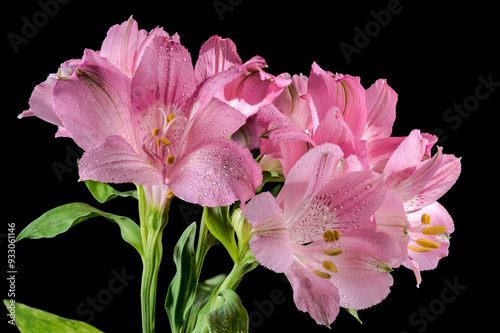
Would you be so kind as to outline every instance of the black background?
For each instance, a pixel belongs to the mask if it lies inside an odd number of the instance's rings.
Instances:
[[[99,49],[109,27],[134,16],[142,30],[162,26],[171,34],[177,32],[195,61],[202,43],[214,34],[233,39],[243,62],[258,54],[267,60],[269,73],[277,75],[283,72],[308,74],[314,60],[325,70],[359,76],[366,89],[378,78],[386,78],[399,95],[394,135],[407,135],[414,127],[429,133],[440,127],[444,152],[462,157],[462,174],[455,186],[440,200],[454,218],[456,230],[452,237],[449,257],[441,260],[438,270],[423,272],[423,282],[418,289],[411,271],[401,268],[393,272],[395,283],[388,298],[377,306],[360,312],[363,326],[343,311],[331,327],[339,332],[440,332],[472,327],[482,333],[496,318],[487,310],[496,306],[498,295],[496,287],[498,256],[494,248],[498,240],[497,168],[499,86],[456,123],[442,118],[453,105],[473,100],[480,77],[500,83],[498,40],[497,8],[480,2],[452,2],[438,5],[434,2],[401,0],[398,14],[392,14],[385,27],[375,23],[373,13],[385,9],[391,1],[278,1],[224,0],[219,3],[232,3],[230,9],[219,15],[212,1],[115,1],[73,0],[59,6],[52,16],[39,22],[37,32],[15,50],[8,38],[10,32],[22,36],[23,18],[31,22],[43,8],[37,1],[3,3],[2,129],[3,199],[1,239],[3,273],[7,271],[7,223],[15,223],[16,233],[47,210],[69,202],[85,202],[107,211],[137,219],[136,202],[132,199],[121,199],[102,205],[94,201],[83,183],[79,183],[74,153],[78,149],[70,139],[54,139],[56,127],[35,118],[17,120],[17,115],[27,108],[32,89],[67,59],[82,57],[84,48]],[[89,319],[89,313],[78,312],[77,308],[99,294],[104,296],[114,272],[125,272],[132,279],[96,313],[91,324],[106,332],[141,332],[139,298],[141,261],[134,249],[122,241],[117,226],[102,218],[87,221],[52,239],[24,240],[16,244],[16,301],[66,317],[81,320]],[[317,326],[309,316],[295,309],[290,288],[279,275],[259,267],[244,278],[238,291],[249,313],[254,332],[292,331],[327,332],[327,328]],[[199,221],[200,209],[175,200],[164,236],[164,255],[158,286],[157,332],[170,332],[163,304],[168,284],[174,273],[172,249],[180,234],[190,221]],[[203,274],[207,277],[230,270],[231,259],[220,245],[208,254]],[[355,27],[372,29],[370,40],[347,59],[339,46],[342,42],[355,46]],[[463,286],[452,301],[443,302],[443,295],[450,297],[446,281]],[[53,165],[66,166],[67,173],[56,172]],[[3,283],[2,298],[7,298],[8,284]],[[426,309],[430,315],[427,320],[419,314]],[[277,304],[269,308],[272,293]],[[4,314],[1,325],[6,324],[8,317]]]

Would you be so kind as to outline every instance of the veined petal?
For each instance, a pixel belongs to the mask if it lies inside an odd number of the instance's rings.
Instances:
[[[115,25],[109,29],[107,35],[102,44],[100,55],[108,59],[114,65],[129,77],[132,77],[135,69],[134,66],[134,59],[139,45],[146,37],[148,33],[144,30],[139,30],[137,22],[131,17],[128,20],[119,25]]]
[[[297,161],[288,174],[286,181],[282,189],[284,205],[284,214],[287,221],[291,218],[303,203],[309,198],[315,195],[324,187],[331,177],[340,160],[343,156],[341,149],[336,145],[327,143],[312,149],[305,154]]]
[[[167,114],[173,113],[177,116],[188,117],[187,110],[181,108],[194,91],[196,86],[194,71],[189,52],[181,45],[166,37],[158,36],[152,39],[149,45],[145,49],[132,81],[132,101],[134,113],[143,131],[150,132],[164,121],[163,113]]]
[[[275,198],[268,192],[263,192],[251,199],[249,203],[245,206],[244,216],[253,227],[253,236],[249,244],[252,253],[257,261],[265,267],[278,273],[282,273],[292,264],[293,256],[288,232],[282,212],[281,208],[277,205]]]
[[[418,164],[415,170],[405,178],[401,178],[395,183],[393,179],[389,186],[397,192],[401,198],[407,212],[411,212],[423,206],[425,202],[424,200],[431,200],[430,203],[436,200],[432,198],[425,198],[425,193],[421,193],[425,187],[430,181],[439,169],[443,161],[442,147],[439,147],[437,153],[431,158]],[[432,190],[427,193],[432,193]]]
[[[416,243],[420,239],[424,239],[430,241],[439,245],[440,246],[427,252],[422,252],[408,251],[409,258],[419,264],[417,266],[419,270],[429,270],[434,269],[437,267],[439,260],[447,256],[450,243],[450,236],[454,231],[454,226],[453,219],[444,207],[437,202],[435,202],[416,212],[407,215],[410,223],[410,234],[411,240],[410,245],[417,248],[422,247]],[[421,232],[422,228],[421,218],[423,214],[430,216],[430,224],[427,226],[440,226],[446,228],[446,232],[441,234],[433,235],[425,235]],[[407,265],[408,268],[414,268]]]
[[[415,211],[435,202],[437,200],[443,195],[456,183],[461,171],[461,160],[453,155],[443,154],[441,162],[438,169],[435,172],[432,177],[418,194],[411,199],[405,202],[405,206],[408,211]]]
[[[301,244],[323,239],[324,233],[329,230],[338,230],[342,235],[363,225],[382,203],[385,195],[385,179],[373,171],[360,171],[350,173],[329,182],[316,194],[310,197],[302,204],[288,224],[292,241]]]
[[[290,84],[291,80],[281,77],[271,75],[260,69],[250,69],[249,73],[242,75],[238,78],[225,86],[221,98],[237,109],[242,113],[248,117],[256,113],[260,107],[270,103],[282,92],[284,88]]]
[[[323,118],[324,114],[334,106],[338,107],[342,116],[352,133],[355,139],[361,139],[365,129],[366,123],[366,116],[365,91],[360,82],[360,78],[348,75],[336,74],[322,70],[316,63],[313,63],[311,73],[308,82],[308,92],[314,101],[318,114],[319,119]]]
[[[29,101],[30,109],[25,111],[17,117],[21,118],[29,116],[35,116],[43,120],[58,126],[60,131],[64,130],[63,124],[61,120],[54,110],[53,90],[58,78],[65,79],[72,75],[82,60],[69,60],[62,64],[57,74],[50,74],[45,81],[36,86],[33,91]]]
[[[137,154],[128,142],[123,138],[119,136],[109,136],[98,145],[85,152],[80,161],[79,166],[81,180],[92,180],[107,183],[133,183],[141,185],[148,185],[163,184],[163,176],[151,165]]]
[[[234,66],[238,66],[243,63],[237,53],[235,44],[229,39],[221,38],[218,36],[213,36],[203,44],[200,50],[198,59],[195,66],[196,79],[199,84],[204,81],[209,77],[218,73],[226,70]]]
[[[292,264],[285,274],[292,286],[294,302],[299,310],[309,313],[312,318],[319,324],[328,327],[336,318],[340,309],[339,303],[340,299],[337,287],[328,279],[321,278],[312,273],[311,269],[295,259]]]
[[[98,52],[86,50],[81,63],[71,77],[57,80],[53,90],[54,106],[54,111],[61,120],[65,128],[77,144],[85,150],[90,149],[111,135],[119,135],[125,138],[132,144],[137,141],[135,128],[132,120],[130,100],[130,79],[107,60],[99,56]]]
[[[367,146],[367,152],[370,169],[379,173],[383,173],[387,163],[396,149],[398,148],[405,138],[403,137],[389,137],[385,138],[377,139],[368,141]]]
[[[316,124],[313,124],[313,114],[310,105],[310,101],[302,97],[307,93],[307,77],[303,75],[293,75],[293,77],[286,73],[277,76],[281,78],[291,79],[291,83],[283,91],[280,95],[273,100],[273,104],[276,106],[288,117],[304,131],[307,130],[312,133]]]
[[[407,249],[410,238],[408,232],[410,227],[405,209],[399,195],[393,189],[388,189],[385,196],[384,202],[374,214],[377,230],[384,232],[394,238],[401,248],[402,254],[399,261],[396,262],[393,267],[397,267],[403,263],[407,258]]]
[[[248,150],[237,143],[227,139],[213,138],[205,141],[184,154],[179,160],[174,163],[167,183],[175,195],[186,201],[210,207],[229,205],[239,200],[243,203],[254,196],[256,188],[262,184],[262,171]]]
[[[314,145],[314,143],[308,135],[297,125],[295,123],[272,104],[268,104],[260,108],[257,117],[258,124],[264,128],[268,132],[267,136],[273,145],[274,145],[280,142],[291,141],[303,141]]]
[[[185,143],[184,144],[185,149],[196,146],[207,139],[216,138],[226,138],[230,136],[246,123],[246,117],[237,110],[216,98],[212,98],[204,108],[196,113],[189,123],[189,128],[186,129]]]
[[[57,80],[57,74],[50,74],[45,81],[36,86],[33,91],[29,101],[30,109],[20,114],[18,118],[22,118],[28,116],[35,116],[43,120],[53,124],[61,127],[63,125],[60,119],[54,111],[53,107],[53,103],[52,94],[53,88]]]
[[[366,99],[367,118],[366,128],[362,138],[368,141],[377,139],[391,136],[392,129],[396,116],[395,110],[398,96],[396,92],[388,85],[385,79],[379,79],[371,86],[366,90],[365,101]]]
[[[383,172],[388,176],[388,187],[399,181],[408,177],[415,169],[417,165],[421,162],[424,155],[427,141],[422,136],[419,130],[413,130],[401,143],[394,151],[388,160]]]
[[[377,304],[387,297],[394,280],[390,274],[392,265],[401,257],[401,251],[399,246],[393,238],[385,233],[367,229],[360,229],[350,234],[344,236],[334,245],[342,250],[342,254],[334,257],[328,257],[338,268],[338,272],[332,275],[332,282],[337,286],[340,296],[340,306],[351,309],[363,309]]]

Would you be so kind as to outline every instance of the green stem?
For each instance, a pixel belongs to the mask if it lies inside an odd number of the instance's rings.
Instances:
[[[244,276],[244,275],[248,273],[255,268],[258,264],[249,253],[249,249],[246,249],[241,259],[237,262],[235,262],[231,271],[229,274],[221,284],[217,290],[217,294],[218,293],[223,290],[227,290],[228,289],[234,291],[236,290]],[[216,309],[222,305],[224,301],[222,297],[216,296],[211,302],[210,307],[210,311]]]
[[[141,282],[141,312],[143,333],[155,333],[155,320],[156,298],[158,274],[163,252],[162,241],[162,233],[168,221],[168,215],[171,198],[166,198],[161,204],[147,201],[143,186],[137,186],[138,192],[141,235],[143,244],[143,254],[142,258],[143,266],[143,270]]]
[[[157,232],[155,233],[151,233],[148,237],[144,255],[142,259],[143,263],[143,271],[141,283],[141,309],[143,325],[143,333],[155,333],[155,319],[156,299],[157,281],[159,268],[162,256],[162,246],[161,242],[162,236],[162,232]]]

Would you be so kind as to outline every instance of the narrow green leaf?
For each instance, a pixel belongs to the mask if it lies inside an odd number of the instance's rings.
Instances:
[[[186,321],[191,306],[194,302],[198,279],[196,256],[194,248],[194,242],[196,231],[196,223],[194,222],[188,226],[179,239],[174,249],[174,260],[177,270],[175,275],[168,289],[165,304],[165,308],[170,321],[172,332],[180,332]]]
[[[205,207],[203,213],[202,218],[206,224],[211,233],[223,244],[229,253],[233,261],[237,262],[238,258],[238,246],[236,242],[235,236],[235,232],[230,222],[229,211],[229,207]]]
[[[91,180],[86,180],[85,183],[87,187],[96,200],[101,203],[104,203],[117,197],[131,197],[138,198],[137,191],[134,190],[122,192],[115,189],[110,185],[106,183],[103,183]]]
[[[21,333],[103,333],[103,332],[84,322],[63,318],[45,311],[30,307],[18,302],[13,303],[15,307],[13,308],[9,300],[4,300],[4,304],[9,312],[8,317],[13,320],[12,316],[15,316],[15,324]]]
[[[198,284],[195,298],[193,303],[190,309],[189,316],[184,328],[184,332],[193,332],[194,326],[195,328],[197,318],[200,311],[207,303],[216,287],[226,278],[227,274],[219,274]]]
[[[345,308],[345,310],[349,313],[361,324],[363,324],[359,317],[356,309],[349,309]]]
[[[79,223],[91,218],[101,216],[115,223],[119,226],[122,238],[128,243],[135,247],[141,255],[143,252],[142,240],[139,226],[129,218],[105,212],[95,208],[87,204],[78,202],[63,205],[55,208],[45,213],[31,223],[19,233],[15,241],[19,241],[26,238],[30,239],[51,238],[65,232]]]
[[[261,192],[262,191],[265,184],[271,182],[280,182],[280,183],[284,182],[284,177],[276,172],[274,171],[262,171],[263,179],[262,184],[256,190],[256,192],[257,194]]]
[[[217,295],[224,298],[224,303],[218,308],[206,314],[207,325],[209,329],[210,333],[241,333],[239,332],[248,333],[248,315],[239,297],[233,290],[226,289],[219,292]]]

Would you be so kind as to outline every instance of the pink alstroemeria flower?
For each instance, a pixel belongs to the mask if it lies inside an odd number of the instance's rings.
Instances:
[[[99,56],[106,58],[126,75],[131,78],[141,58],[145,48],[150,42],[153,37],[158,36],[169,37],[168,33],[158,26],[148,33],[144,30],[139,30],[137,22],[131,17],[120,25],[115,25],[109,29],[107,35],[102,44]],[[55,137],[64,137],[70,135],[64,131],[64,126],[58,116],[54,111],[53,98],[53,89],[58,79],[68,79],[75,71],[83,59],[73,59],[62,63],[57,73],[50,74],[45,81],[36,86],[29,101],[30,108],[19,115],[19,118],[30,116],[35,116],[41,119],[58,126],[59,130]],[[179,43],[179,36],[176,34],[170,38]]]
[[[407,138],[393,138],[372,141],[369,156],[375,156],[373,166],[387,176],[387,194],[384,202],[375,215],[375,221],[379,229],[391,235],[399,242],[403,250],[403,256],[399,262],[414,270],[419,285],[421,280],[420,271],[436,268],[439,260],[448,254],[449,236],[454,229],[453,221],[445,208],[436,201],[449,190],[458,179],[461,169],[460,159],[454,156],[442,153],[442,147],[438,147],[436,153],[432,155],[431,150],[437,138],[428,134],[422,133],[418,130],[413,130]]]
[[[232,40],[213,36],[201,46],[199,57],[195,67],[195,73],[197,82],[202,82],[212,76],[235,66],[242,66],[245,70],[236,78],[224,86],[215,96],[241,112],[247,117],[249,117],[257,113],[258,109],[262,106],[270,103],[282,92],[284,88],[290,84],[290,80],[280,76],[276,76],[266,73],[263,69],[268,67],[265,60],[259,56],[255,56],[243,64],[237,53],[236,46]]]
[[[281,192],[276,200],[268,191],[257,195],[246,206],[244,216],[253,226],[253,236],[249,244],[251,251],[258,262],[270,270],[285,273],[294,290],[294,300],[298,309],[309,313],[315,321],[328,327],[335,319],[341,306],[351,309],[362,309],[376,304],[386,297],[392,284],[391,266],[400,256],[398,244],[387,234],[375,230],[369,219],[383,201],[385,192],[385,178],[372,171],[355,171],[361,167],[353,155],[343,160],[343,154],[339,146],[327,143],[312,149],[302,156],[290,171]]]
[[[244,63],[242,61],[237,53],[235,44],[229,39],[220,38],[219,36],[212,36],[201,48],[198,60],[195,67],[196,78],[198,82],[201,82],[209,77],[235,66],[242,66],[246,69],[237,78],[225,85],[215,96],[241,112],[248,117],[246,124],[241,127],[231,138],[233,140],[241,144],[250,149],[259,149],[259,137],[262,130],[255,121],[255,115],[260,107],[269,104],[282,92],[284,88],[290,84],[291,80],[282,76],[274,76],[265,72],[264,69],[267,65],[264,59],[260,56],[256,56]]]
[[[273,102],[274,106],[265,106],[259,111],[257,119],[260,125],[266,129],[266,134],[261,143],[262,154],[267,154],[279,159],[283,164],[285,175],[298,158],[310,148],[327,142],[339,145],[347,156],[356,155],[367,170],[366,144],[370,141],[390,136],[395,118],[395,108],[397,100],[397,94],[389,87],[384,79],[379,79],[366,90],[362,86],[358,77],[327,72],[314,63],[309,78],[302,76],[293,76],[291,85]]]
[[[159,186],[163,194],[172,193],[184,200],[206,206],[227,205],[239,200],[243,203],[253,196],[262,179],[261,170],[248,151],[240,145],[226,138],[246,122],[246,117],[240,112],[213,96],[228,83],[242,74],[242,66],[231,67],[197,84],[189,52],[178,42],[178,38],[167,37],[162,32],[150,37],[132,29],[135,38],[123,33],[124,24],[107,34],[109,38],[125,38],[122,44],[115,41],[103,43],[103,47],[117,43],[124,46],[123,52],[117,55],[112,52],[113,47],[109,46],[109,59],[92,50],[85,50],[84,56],[76,65],[70,77],[58,77],[52,88],[52,104],[46,102],[47,110],[51,109],[61,134],[71,137],[85,152],[79,164],[81,180],[91,179],[97,181],[111,183],[134,183],[140,185]],[[34,115],[38,115],[36,103],[30,103]],[[138,41],[148,41],[146,46]],[[38,95],[31,99],[38,101]]]

